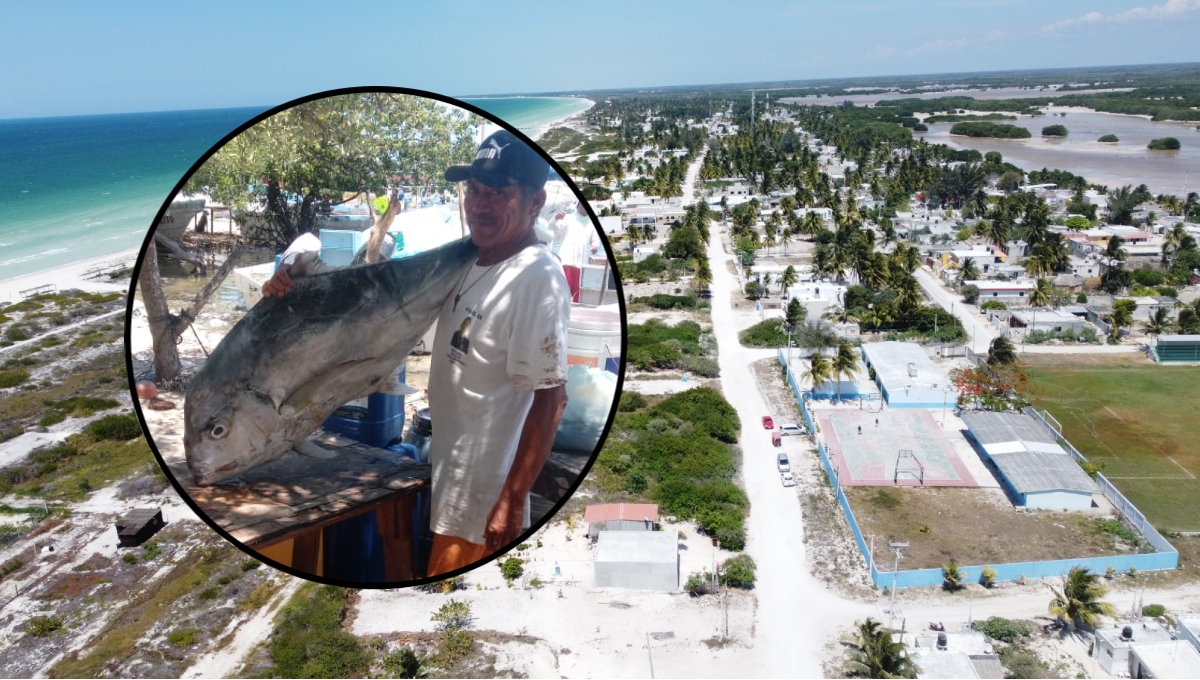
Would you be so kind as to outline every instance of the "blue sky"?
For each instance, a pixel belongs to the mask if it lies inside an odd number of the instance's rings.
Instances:
[[[883,75],[1200,61],[1200,0],[1047,2],[1043,0],[803,1],[716,2],[705,0],[642,2],[565,3],[533,0],[424,2],[353,0],[335,3],[242,1],[190,2],[2,2],[4,27],[0,40],[0,118],[269,105],[330,88],[373,84],[415,87],[457,96]]]

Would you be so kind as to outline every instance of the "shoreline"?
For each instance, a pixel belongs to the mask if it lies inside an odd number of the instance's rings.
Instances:
[[[85,275],[98,269],[119,266],[133,267],[141,248],[131,248],[62,265],[40,271],[0,280],[0,299],[12,302],[20,301],[23,297],[19,292],[47,285],[54,285],[56,290],[78,289],[93,292],[128,291],[129,284],[111,283],[107,276],[102,275],[95,278],[86,278]]]
[[[586,102],[586,106],[575,112],[558,118],[538,126],[531,127],[527,133],[532,140],[537,141],[551,129],[558,126],[562,123],[585,113],[595,106],[595,102],[589,99],[580,97],[569,97],[572,99],[578,99],[579,101]]]

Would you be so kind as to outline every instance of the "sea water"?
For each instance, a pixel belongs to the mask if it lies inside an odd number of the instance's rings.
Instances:
[[[0,280],[141,246],[157,212],[188,169],[213,145],[266,108],[243,108],[29,119],[0,120]],[[465,100],[526,131],[585,109],[585,100],[568,97],[516,97]]]
[[[215,143],[262,110],[258,108],[228,109],[32,119],[0,120],[0,280],[141,246],[159,208],[186,171]]]

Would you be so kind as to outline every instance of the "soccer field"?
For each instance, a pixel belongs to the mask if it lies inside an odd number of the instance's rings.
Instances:
[[[1175,366],[1137,365],[1087,368],[1029,367],[1030,387],[1026,396],[1037,409],[1045,409],[1061,423],[1064,436],[1091,462],[1104,464],[1103,474],[1161,530],[1200,532],[1200,368]]]

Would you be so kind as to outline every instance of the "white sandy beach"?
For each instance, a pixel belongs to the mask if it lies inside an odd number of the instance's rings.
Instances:
[[[526,131],[530,138],[534,140],[538,140],[552,128],[559,126],[566,121],[581,115],[595,106],[595,102],[589,99],[579,98],[583,101],[587,103],[586,107],[569,115],[561,117],[543,125],[530,128]]]
[[[111,283],[108,276],[102,274],[89,279],[89,275],[101,269],[106,272],[116,267],[132,267],[136,261],[140,249],[133,248],[70,263],[33,273],[0,280],[0,299],[15,302],[27,297],[20,292],[27,291],[46,285],[54,285],[56,290],[78,289],[93,292],[128,291],[128,283]]]

